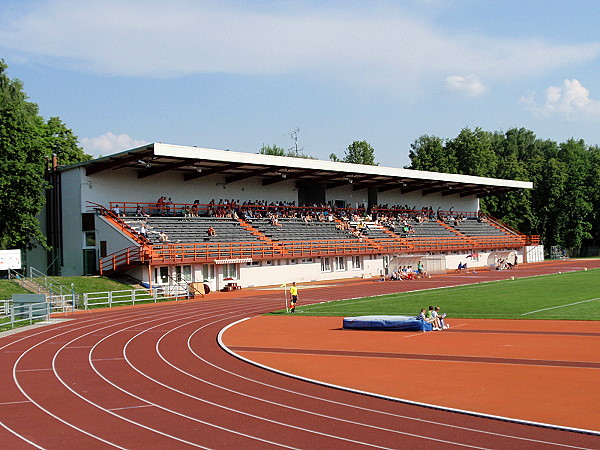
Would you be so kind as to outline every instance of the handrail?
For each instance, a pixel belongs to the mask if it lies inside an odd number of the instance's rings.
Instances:
[[[119,217],[111,210],[107,209],[103,206],[99,204],[89,201],[86,203],[90,203],[95,211],[103,216],[112,223],[117,226],[125,233],[131,238],[139,244],[144,245],[150,244],[150,240],[136,232],[133,228]]]
[[[32,266],[30,266],[29,269],[30,274],[29,281],[38,286],[50,292],[50,295],[56,294],[63,295],[65,294],[64,289],[68,292],[68,287],[59,283],[55,281],[50,277],[45,274]],[[41,284],[36,281],[38,279],[44,280]]]

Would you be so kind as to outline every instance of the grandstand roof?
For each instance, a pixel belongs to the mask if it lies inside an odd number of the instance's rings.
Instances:
[[[424,195],[440,192],[444,195],[459,194],[463,196],[475,195],[479,197],[506,192],[511,190],[532,188],[534,183],[528,182],[396,168],[355,164],[318,160],[209,149],[158,143],[152,143],[147,145],[97,159],[65,167],[60,170],[67,170],[74,167],[84,167],[88,176],[111,170],[130,168],[136,169],[138,178],[150,177],[169,171],[180,172],[185,182],[216,174],[223,176],[227,184],[254,177],[261,178],[264,186],[295,179],[297,185],[324,183],[328,189],[351,184],[354,191],[376,186],[380,192],[399,189],[404,193],[422,190]]]

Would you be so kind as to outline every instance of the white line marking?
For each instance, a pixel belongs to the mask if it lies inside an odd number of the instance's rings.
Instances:
[[[598,300],[600,300],[600,297],[596,298],[581,301],[568,304],[551,307],[520,314],[522,315],[522,316],[536,313],[553,309],[555,309],[567,307],[580,304]]]
[[[114,411],[131,409],[144,408],[148,407],[152,407],[154,405],[145,404],[147,405],[143,405],[124,407],[112,408],[108,408],[109,411]]]
[[[20,401],[4,402],[0,402],[0,405],[4,405],[17,404],[31,403],[31,402],[27,400],[22,400],[24,401]]]

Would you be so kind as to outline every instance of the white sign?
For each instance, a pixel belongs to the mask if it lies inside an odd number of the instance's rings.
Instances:
[[[0,250],[0,270],[6,270],[11,269],[16,270],[21,269],[21,250],[15,249],[17,250]]]
[[[252,258],[248,257],[249,258],[224,259],[214,261],[215,264],[229,264],[242,263],[253,262]]]

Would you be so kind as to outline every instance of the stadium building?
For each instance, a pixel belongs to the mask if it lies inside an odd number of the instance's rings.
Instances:
[[[499,261],[532,262],[543,259],[543,251],[536,236],[526,236],[479,211],[479,199],[487,195],[534,187],[528,182],[256,154],[154,143],[91,161],[47,170],[51,185],[41,223],[52,249],[47,253],[38,248],[27,255],[28,264],[62,276],[125,273],[152,287],[179,286],[197,282],[207,283],[213,290],[317,280],[382,276],[402,267],[422,265],[428,273],[441,273],[466,263],[469,268],[494,268]]]

